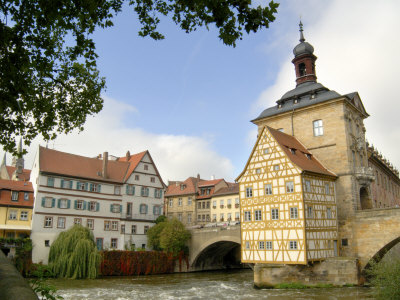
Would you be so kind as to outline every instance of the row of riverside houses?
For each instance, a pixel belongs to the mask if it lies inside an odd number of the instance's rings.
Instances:
[[[119,157],[109,156],[107,152],[94,158],[86,157],[40,147],[34,161],[31,176],[31,180],[35,187],[35,203],[33,211],[31,238],[33,242],[32,260],[36,263],[40,262],[47,263],[50,246],[59,233],[69,228],[74,224],[79,224],[86,226],[92,230],[98,249],[128,249],[132,246],[146,248],[147,239],[146,232],[154,224],[154,220],[162,213],[164,184],[149,152],[146,151],[132,155],[128,151],[125,157]]]

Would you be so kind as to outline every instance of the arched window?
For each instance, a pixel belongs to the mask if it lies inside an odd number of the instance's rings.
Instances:
[[[300,76],[305,76],[306,74],[306,67],[304,63],[300,63],[299,66],[299,70]]]

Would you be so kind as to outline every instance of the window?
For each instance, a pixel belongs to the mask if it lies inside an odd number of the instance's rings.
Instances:
[[[125,225],[123,224],[121,224],[121,234],[125,234]]]
[[[293,181],[290,181],[286,182],[286,192],[289,193],[293,193],[294,191],[294,186]]]
[[[151,177],[150,179],[151,183],[155,183],[155,177]]]
[[[28,220],[28,211],[21,211],[20,214],[20,220],[24,221]]]
[[[89,211],[98,211],[99,209],[99,205],[98,203],[94,201],[90,201],[89,204]]]
[[[230,208],[231,208],[231,205],[232,201],[233,200],[229,199],[227,201],[227,207]]]
[[[149,207],[145,204],[141,204],[140,207],[140,214],[147,214],[148,208]]]
[[[265,249],[265,245],[264,241],[259,241],[259,248],[260,250],[264,250]]]
[[[230,221],[232,220],[232,213],[228,213],[227,216],[227,220]]]
[[[11,200],[14,201],[18,201],[18,192],[14,191],[12,191],[12,196]]]
[[[112,221],[111,224],[111,230],[116,231],[118,231],[118,226],[119,228],[118,223],[118,221]]]
[[[181,184],[180,186],[180,190],[184,190],[186,187],[186,185],[185,184]]]
[[[112,222],[108,221],[104,221],[104,229],[105,231],[109,231],[110,229],[110,223]]]
[[[200,221],[201,221],[201,215],[198,215],[197,220]]]
[[[244,221],[251,221],[251,212],[249,211],[245,211],[244,214]]]
[[[47,208],[51,208],[54,207],[55,203],[55,199],[53,199],[49,197],[44,197],[46,198],[42,198],[42,206]]]
[[[216,203],[217,203],[214,199],[213,204],[213,208],[215,209],[217,205]]]
[[[213,214],[213,222],[216,222],[217,216],[216,214]]]
[[[65,227],[66,222],[66,218],[64,217],[58,217],[57,222],[57,228],[59,228],[64,229]]]
[[[147,234],[148,229],[149,231],[149,226],[147,225],[145,226],[144,227],[144,234]],[[143,246],[143,248],[144,248],[144,247]]]
[[[72,180],[67,180],[61,179],[61,182],[60,187],[63,188],[67,189],[71,189],[73,184]]]
[[[58,208],[65,209],[69,208],[69,200],[65,199],[59,199],[58,202]]]
[[[178,206],[182,206],[182,198],[178,198]],[[199,204],[200,204],[200,203],[199,202]]]
[[[311,160],[311,154],[306,153],[305,155],[307,158],[307,159]]]
[[[289,245],[289,249],[292,250],[297,250],[297,241],[290,241]]]
[[[278,165],[274,165],[273,168],[274,171],[278,171],[280,168],[280,166]]]
[[[162,190],[160,189],[155,189],[155,198],[162,198]]]
[[[240,212],[235,212],[235,221],[240,221]]]
[[[271,219],[274,220],[279,220],[279,210],[277,208],[273,208],[272,210],[271,208]]]
[[[47,180],[47,186],[52,187],[54,187],[54,178],[52,177],[48,177]]]
[[[265,148],[264,150],[264,154],[269,154],[269,148]]]
[[[135,175],[135,177],[134,177],[136,181],[140,180],[140,179],[139,175]]]
[[[114,186],[114,194],[116,195],[120,195],[121,193],[121,187],[119,186]]]
[[[173,205],[173,200],[171,197],[169,200],[169,206],[172,207]]]
[[[272,246],[272,241],[266,241],[266,250],[272,250],[273,249]]]
[[[94,219],[87,219],[87,227],[92,230],[94,229]]]
[[[261,210],[255,210],[254,213],[255,217],[255,221],[261,221],[262,219],[262,217]]]
[[[292,148],[290,148],[291,153],[294,155],[295,155],[296,151],[296,149]]]
[[[136,225],[132,225],[131,228],[131,232],[132,234],[136,234],[137,229]]]
[[[206,204],[206,208],[209,209],[210,207],[210,201],[207,201]]]
[[[239,198],[235,198],[235,208],[239,208],[240,203]]]
[[[110,209],[111,212],[114,213],[119,213],[121,212],[121,208],[122,206],[118,204],[111,204]]]
[[[75,200],[75,209],[80,210],[84,210],[85,208],[85,202],[82,200]]]
[[[178,213],[178,219],[181,223],[182,221],[182,213]]]
[[[43,241],[45,242],[45,247],[50,247],[50,241],[48,240]]]
[[[26,192],[24,194],[24,200],[27,201],[29,200],[29,194],[30,193]]]
[[[290,219],[298,219],[298,208],[296,207],[291,207],[290,210]]]
[[[342,239],[341,241],[341,245],[344,246],[348,246],[348,239]]]
[[[134,195],[135,191],[135,186],[133,185],[127,185],[126,188],[126,194],[129,195]]]
[[[52,225],[53,219],[52,217],[47,217],[46,215],[44,222],[44,227],[46,228],[50,228],[54,225]]]
[[[256,169],[256,174],[260,174],[261,173],[261,169],[259,168]]]
[[[188,207],[189,206],[192,205],[192,198],[190,197],[188,197],[187,202]]]
[[[323,124],[322,120],[317,120],[313,121],[313,126],[314,136],[322,136],[323,134]]]
[[[246,197],[248,198],[253,196],[252,189],[252,187],[246,187]]]
[[[313,211],[312,206],[308,206],[307,209],[307,214],[308,218],[313,218]]]
[[[157,205],[153,206],[153,215],[156,215],[157,216],[161,214],[161,207]]]
[[[220,200],[220,208],[224,208],[224,200]]]
[[[220,213],[220,221],[224,221],[224,213]]]
[[[17,210],[11,210],[9,211],[9,215],[8,219],[11,220],[17,220]]]
[[[305,183],[305,188],[306,192],[311,192],[311,182],[308,180],[306,180]]]
[[[202,203],[202,209],[205,209],[206,207],[206,203],[204,200]]]
[[[118,239],[116,238],[111,238],[111,248],[117,248],[118,244]]]
[[[299,66],[299,75],[301,76],[305,76],[306,74],[306,68],[305,63],[300,63]]]
[[[82,219],[80,218],[74,218],[74,224],[77,225],[81,225],[82,223]]]
[[[272,188],[272,184],[266,184],[265,187],[265,194],[268,195],[272,195],[273,193]]]
[[[148,170],[148,165],[146,164],[144,164],[144,170]]]
[[[201,209],[201,202],[198,202],[198,209]]]
[[[79,182],[77,182],[77,189],[80,190],[86,190],[87,183]]]
[[[250,245],[249,241],[246,241],[245,244],[245,249],[248,249],[246,250],[250,249]]]
[[[187,223],[190,224],[191,224],[192,220],[192,215],[190,212],[187,216]]]
[[[328,207],[327,210],[327,219],[331,219],[332,217],[332,212],[330,207]]]
[[[329,183],[325,183],[325,194],[328,195],[330,194],[330,188]]]
[[[145,187],[142,187],[141,190],[141,196],[146,197],[150,196],[149,195],[149,188]]]

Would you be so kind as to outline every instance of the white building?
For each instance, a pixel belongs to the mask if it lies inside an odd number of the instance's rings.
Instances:
[[[146,230],[154,225],[154,220],[162,213],[164,184],[148,150],[131,156],[129,150],[124,158],[109,157],[107,152],[95,158],[91,158],[39,147],[31,173],[31,180],[35,188],[35,200],[31,236],[33,243],[32,260],[36,263],[40,262],[47,263],[49,248],[59,233],[78,223],[88,227],[92,230],[98,249],[128,249],[132,246],[146,248],[147,244]]]

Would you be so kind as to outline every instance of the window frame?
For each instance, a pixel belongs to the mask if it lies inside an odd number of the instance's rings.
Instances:
[[[290,207],[290,219],[298,219],[298,207]]]
[[[271,220],[279,220],[279,208],[271,208]]]
[[[251,217],[251,211],[244,211],[244,222],[251,222],[252,218]]]
[[[21,211],[20,212],[20,216],[19,220],[22,221],[28,221],[29,215],[29,211],[25,211],[23,210]],[[23,216],[24,213],[24,218]],[[25,216],[26,213],[26,218]]]
[[[272,184],[266,184],[264,185],[265,195],[273,195],[273,193]]]
[[[324,134],[323,120],[321,119],[317,119],[319,120],[314,120],[312,124],[313,126],[313,133],[315,137],[321,136],[325,135]]]
[[[256,209],[258,210],[254,210],[254,221],[262,221],[262,210],[260,209]]]
[[[298,250],[298,245],[297,241],[293,240],[292,240],[290,241],[289,242],[289,250]]]
[[[53,217],[51,216],[45,216],[44,219],[44,228],[52,228],[53,226]]]
[[[17,191],[12,191],[11,194],[11,201],[16,202],[18,201],[19,196],[19,192]]]
[[[94,219],[87,219],[86,222],[86,227],[92,230],[94,230]],[[91,223],[91,225],[88,224]]]
[[[65,229],[66,225],[66,218],[64,217],[58,217],[57,220],[57,228],[61,229]],[[60,226],[60,220],[62,224],[61,225],[63,226]]]
[[[245,192],[246,198],[252,198],[253,196],[253,187],[251,186],[249,186],[244,189],[246,189]]]
[[[285,183],[286,189],[286,193],[294,193],[294,182],[292,181],[286,181]]]

